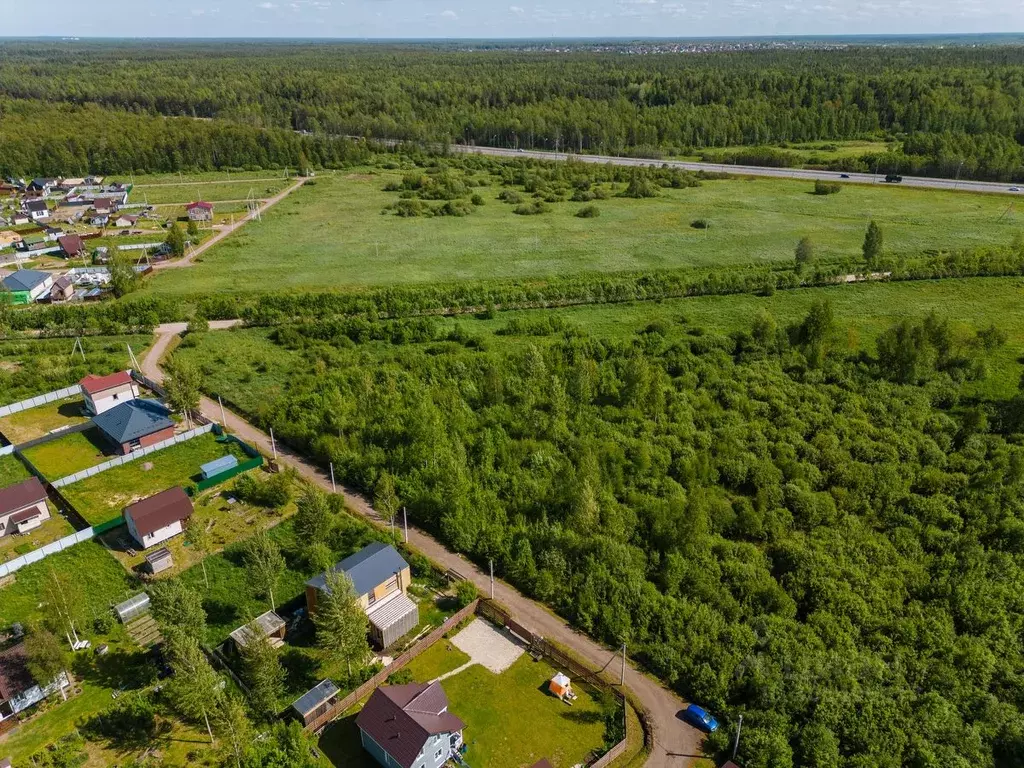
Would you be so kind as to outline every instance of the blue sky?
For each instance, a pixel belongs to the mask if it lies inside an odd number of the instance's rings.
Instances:
[[[0,36],[13,36],[310,37],[436,37],[711,36],[718,35],[948,33],[953,32],[1012,32],[1024,30],[1024,0],[536,0],[234,0],[103,0],[98,4],[74,0],[48,0],[44,12],[32,3],[0,0]]]

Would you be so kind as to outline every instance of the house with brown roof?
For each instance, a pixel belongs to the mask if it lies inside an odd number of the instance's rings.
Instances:
[[[45,687],[41,687],[33,678],[28,668],[28,660],[24,642],[20,642],[0,652],[0,722],[8,719],[29,708],[55,692],[61,691],[71,685],[66,672],[62,672]]]
[[[199,201],[191,203],[185,206],[188,217],[191,221],[212,221],[213,215],[213,204],[208,202]]]
[[[0,536],[18,533],[23,533],[38,527],[50,517],[45,488],[36,476],[0,490]]]
[[[124,509],[124,517],[129,531],[134,539],[145,549],[167,540],[183,532],[185,522],[193,512],[192,501],[181,487],[174,487],[130,505]]]
[[[61,235],[57,238],[57,242],[61,247],[66,257],[71,258],[77,257],[83,255],[85,251],[85,246],[84,242],[80,236],[76,234]]]
[[[59,303],[70,300],[75,294],[74,285],[70,277],[65,275],[56,279],[50,289],[50,299],[51,303]]]
[[[97,215],[105,215],[109,216],[117,211],[117,204],[112,198],[96,198],[93,202],[92,207]]]
[[[115,221],[115,226],[120,227],[131,227],[135,226],[139,218],[137,215],[121,214]]]
[[[138,386],[128,371],[122,371],[106,376],[95,376],[90,374],[80,381],[80,386],[85,403],[86,411],[91,415],[98,415],[122,403],[139,397],[139,391]]]
[[[357,717],[356,724],[359,729],[362,746],[385,768],[439,768],[457,753],[463,742],[464,723],[456,716],[448,711],[448,701],[440,682],[427,684],[417,683],[380,687],[375,690]]]

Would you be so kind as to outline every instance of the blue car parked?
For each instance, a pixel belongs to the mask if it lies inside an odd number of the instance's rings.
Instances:
[[[709,733],[713,732],[718,729],[719,724],[717,720],[709,713],[701,707],[691,703],[683,712],[683,719],[687,722],[696,727]]]

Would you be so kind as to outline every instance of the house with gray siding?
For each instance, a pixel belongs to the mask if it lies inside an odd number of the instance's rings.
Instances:
[[[448,701],[440,682],[427,684],[417,683],[378,687],[356,718],[362,745],[384,768],[439,768],[457,754],[463,743],[464,722],[448,711]]]

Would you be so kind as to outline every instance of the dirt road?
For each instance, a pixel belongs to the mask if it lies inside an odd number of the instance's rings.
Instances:
[[[276,195],[264,201],[255,211],[251,211],[241,218],[230,225],[218,227],[217,233],[211,238],[192,250],[179,260],[159,263],[154,265],[154,270],[159,270],[187,267],[191,266],[194,259],[250,221],[258,214],[262,214],[275,205],[304,184],[306,177],[299,177],[296,182]]]
[[[677,718],[685,703],[662,685],[627,664],[624,682],[647,711],[654,738],[654,746],[644,768],[680,768],[691,765],[700,754],[701,733]],[[519,621],[534,632],[569,648],[595,668],[618,671],[621,663],[616,652],[606,648],[568,625],[564,620],[503,582],[496,580],[494,598],[509,608]],[[428,534],[415,526],[415,520],[411,520],[408,531],[408,543],[443,568],[452,568],[471,580],[486,595],[489,591],[489,576],[460,555],[450,551]],[[185,330],[184,322],[158,326],[156,342],[149,350],[142,364],[144,374],[157,381],[164,380],[160,364],[175,336]],[[224,409],[224,420],[227,430],[270,456],[274,451],[270,437],[230,410]],[[303,457],[277,444],[276,454],[280,462],[294,467],[300,475],[327,490],[333,490],[330,476]],[[338,485],[336,490],[344,495],[347,505],[354,511],[378,522],[382,520],[364,496]],[[202,397],[200,409],[206,417],[221,423],[221,411],[218,403]],[[227,329],[240,321],[211,322],[211,330]]]

